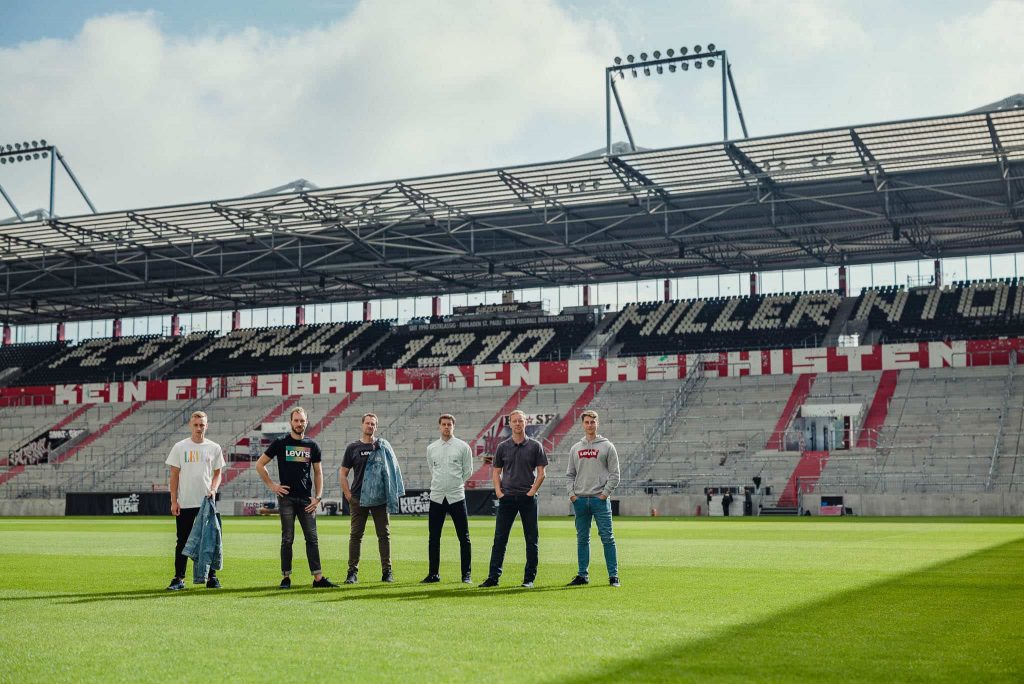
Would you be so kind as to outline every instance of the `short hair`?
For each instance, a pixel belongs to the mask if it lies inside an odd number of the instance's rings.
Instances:
[[[455,418],[452,414],[444,413],[446,414],[441,414],[438,420],[439,425],[444,419],[450,420],[453,426],[455,425]]]
[[[581,423],[584,418],[590,417],[594,419],[599,421],[599,416],[597,412],[590,409],[588,409],[580,413],[580,417]]]
[[[291,409],[289,416],[290,420],[294,415],[296,413],[300,413],[308,419],[308,415],[305,409],[297,406]]]
[[[361,423],[364,422],[367,417],[372,417],[375,421],[379,421],[379,419],[377,415],[373,413],[364,413],[361,419]]]
[[[208,415],[203,411],[198,411],[198,410],[191,413],[190,420],[198,417],[208,421]]]
[[[510,422],[512,417],[512,416],[516,414],[518,414],[522,415],[524,420],[526,419],[526,415],[524,411],[520,409],[515,409],[508,414],[508,418]]]

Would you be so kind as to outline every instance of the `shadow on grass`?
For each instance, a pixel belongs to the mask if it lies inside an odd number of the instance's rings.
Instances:
[[[456,584],[448,588],[432,586],[375,583],[371,584],[344,585],[334,589],[315,589],[310,586],[294,586],[286,591],[274,586],[244,587],[226,587],[215,590],[196,585],[185,590],[173,592],[165,589],[145,589],[93,592],[36,594],[3,598],[0,603],[23,601],[43,601],[64,605],[84,604],[88,603],[159,599],[181,600],[187,597],[231,595],[244,598],[293,597],[297,595],[307,595],[334,601],[397,600],[425,600],[445,598],[477,596],[481,598],[518,593],[530,594],[571,589],[563,586],[543,586],[527,589],[514,585],[479,590],[476,585]]]
[[[1024,681],[1024,651],[1020,629],[1024,621],[1024,538],[866,587],[843,592],[752,623],[739,625],[715,636],[665,647],[640,657],[614,662],[594,663],[593,669],[568,680],[576,682],[609,681],[812,681],[828,676],[844,681],[900,681],[919,680],[976,681]],[[615,626],[628,638],[628,625]]]

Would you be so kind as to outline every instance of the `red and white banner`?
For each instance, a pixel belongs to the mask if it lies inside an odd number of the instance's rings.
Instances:
[[[212,377],[148,381],[0,388],[0,406],[182,400],[194,398],[199,392],[214,391],[221,397],[260,397],[406,391],[433,389],[567,384],[682,379],[699,367],[708,377],[735,377],[753,375],[825,374],[868,371],[1008,365],[1011,353],[1024,362],[1024,337],[997,340],[908,343],[853,347],[808,348],[563,361],[451,366],[425,369],[413,368],[227,377]]]

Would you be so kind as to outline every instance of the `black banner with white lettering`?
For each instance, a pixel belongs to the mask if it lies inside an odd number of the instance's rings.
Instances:
[[[102,516],[139,516],[143,515],[160,516],[170,515],[170,497],[168,493],[145,492],[147,493],[67,493],[65,515]]]
[[[465,491],[468,515],[495,515],[495,498],[493,489],[481,490],[470,490]],[[429,490],[407,490],[406,494],[399,499],[399,515],[428,515],[430,503]],[[345,516],[350,514],[348,502],[344,501],[342,511]]]

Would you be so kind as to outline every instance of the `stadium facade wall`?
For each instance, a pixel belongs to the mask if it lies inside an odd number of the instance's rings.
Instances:
[[[819,374],[950,367],[954,368],[1008,365],[1011,354],[1024,354],[1024,338],[908,343],[866,346],[784,349],[583,360],[450,366],[422,369],[362,370],[314,373],[172,379],[147,381],[0,388],[0,406],[187,400],[209,391],[221,397],[259,397],[405,391],[528,385],[538,386],[586,383],[681,379],[698,370],[708,377],[732,377],[759,375]]]

